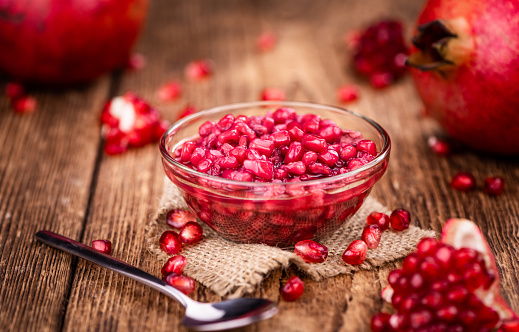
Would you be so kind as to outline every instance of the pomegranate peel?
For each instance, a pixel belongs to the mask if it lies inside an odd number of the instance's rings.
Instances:
[[[505,332],[508,325],[513,327],[519,318],[508,306],[499,293],[499,278],[497,268],[493,254],[480,229],[472,221],[465,219],[449,219],[444,226],[441,239],[436,247],[420,255],[429,255],[436,252],[436,248],[449,247],[459,250],[472,249],[483,262],[484,268],[493,276],[491,284],[483,284],[477,288],[470,294],[466,292],[462,293],[456,288],[454,292],[450,288],[438,288],[449,284],[434,281],[430,286],[432,290],[424,290],[430,294],[440,292],[445,297],[440,297],[440,304],[436,304],[435,310],[437,317],[454,320],[458,314],[455,302],[450,303],[449,301],[457,301],[456,296],[463,296],[464,306],[468,306],[472,303],[480,303],[478,315],[474,316],[471,309],[461,312],[459,318],[464,319],[473,318],[474,322],[489,329],[502,325]],[[406,303],[402,298],[402,291],[396,291],[391,285],[399,285],[400,279],[405,278],[406,272],[401,269],[397,269],[390,273],[388,277],[389,284],[381,291],[381,296],[386,302],[391,303],[399,312]],[[386,325],[388,330],[400,330],[408,323],[405,312],[400,312],[392,315]],[[443,323],[424,319],[423,328],[429,324],[441,324]],[[454,282],[464,286],[467,281],[460,279]],[[378,316],[374,316],[375,323],[380,323]],[[454,253],[452,260],[456,258]],[[425,256],[429,259],[433,256]],[[445,280],[449,281],[449,276]],[[432,301],[428,305],[433,305]]]

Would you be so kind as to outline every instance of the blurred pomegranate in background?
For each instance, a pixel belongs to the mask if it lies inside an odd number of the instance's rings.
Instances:
[[[407,61],[408,65],[417,68],[411,71],[416,87],[428,113],[439,122],[452,137],[475,149],[500,154],[519,154],[519,79],[519,1],[485,0],[428,0],[417,22],[417,34],[413,39],[414,49]]]
[[[148,0],[0,0],[0,70],[17,80],[34,83],[55,85],[85,82],[95,78],[118,67],[124,67],[127,63],[131,49],[137,38],[147,12]]]

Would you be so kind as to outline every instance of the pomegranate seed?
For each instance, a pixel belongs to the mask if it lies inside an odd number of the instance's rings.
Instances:
[[[304,284],[300,278],[296,276],[292,276],[286,283],[282,288],[280,293],[282,298],[286,301],[294,301],[298,299],[303,294],[304,290]]]
[[[423,309],[410,313],[409,318],[409,324],[411,328],[416,329],[426,326],[432,321],[433,317],[430,311]]]
[[[187,264],[187,260],[185,257],[180,255],[176,255],[168,259],[164,265],[161,270],[161,273],[164,277],[171,273],[181,274]]]
[[[347,145],[343,147],[342,147],[340,151],[340,158],[344,161],[348,161],[351,159],[355,158],[357,154],[357,148],[352,145]]]
[[[428,139],[428,144],[432,151],[437,154],[442,156],[446,156],[450,154],[452,150],[451,145],[448,141],[432,136]]]
[[[184,225],[179,233],[179,237],[182,242],[188,244],[192,244],[200,241],[202,237],[203,231],[202,227],[197,223],[195,222],[190,222],[192,221],[188,222]]]
[[[175,288],[179,290],[183,293],[187,295],[193,292],[195,288],[195,284],[194,280],[186,276],[176,274],[175,272],[169,274],[165,277],[165,281],[170,285]]]
[[[108,255],[111,255],[112,250],[112,246],[110,241],[108,240],[93,240],[92,243],[92,248],[96,249],[95,250],[99,251]]]
[[[379,89],[385,88],[386,87],[393,83],[394,79],[393,75],[390,73],[385,72],[383,73],[376,73],[370,76],[370,82],[373,87]]]
[[[5,91],[8,98],[12,101],[16,99],[20,98],[25,95],[25,90],[21,84],[12,82],[6,84]]]
[[[418,243],[417,247],[417,251],[418,255],[422,257],[426,257],[434,255],[435,252],[438,245],[438,241],[436,239],[432,238],[424,238]]]
[[[390,217],[390,221],[392,228],[398,231],[402,231],[408,228],[411,221],[411,216],[409,212],[407,210],[403,209],[397,209],[392,212]]]
[[[136,71],[145,68],[147,61],[144,55],[143,55],[139,53],[135,53],[131,55],[130,55],[128,59],[127,66],[128,69]]]
[[[473,190],[476,186],[476,180],[473,175],[467,172],[460,172],[456,174],[455,175],[450,182],[450,186],[454,189],[459,191],[466,192]]]
[[[304,240],[296,243],[294,252],[299,256],[303,258],[306,262],[313,263],[320,263],[325,261],[328,255],[328,251],[327,247],[314,241],[310,240]]]
[[[161,86],[157,93],[159,99],[164,102],[172,101],[177,99],[180,97],[182,90],[181,85],[179,81],[171,81]]]
[[[518,318],[514,318],[516,319],[509,320],[502,323],[498,330],[498,332],[519,332],[519,320]]]
[[[388,215],[383,213],[377,212],[372,212],[367,218],[367,224],[370,225],[377,225],[380,227],[381,231],[384,231],[388,229],[390,225],[390,219]]]
[[[345,251],[342,256],[343,261],[348,264],[353,265],[358,265],[362,263],[366,259],[367,253],[368,248],[365,242],[361,240],[353,240],[349,245]]]
[[[361,151],[366,152],[373,156],[376,156],[376,146],[374,142],[369,140],[362,140],[358,142],[356,147],[357,151]]]
[[[263,32],[257,39],[256,43],[257,47],[257,49],[261,52],[267,52],[273,49],[275,46],[277,42],[277,35],[272,32]]]
[[[180,112],[180,116],[179,114],[178,119],[180,119],[188,116],[197,112],[197,109],[193,106],[191,105],[186,105]]]
[[[161,236],[159,240],[160,246],[162,250],[166,253],[170,255],[175,254],[181,250],[181,247],[182,243],[177,233],[173,231],[165,231]]]
[[[379,226],[377,225],[369,225],[364,228],[364,229],[361,236],[361,240],[365,242],[368,248],[372,249],[376,249],[380,243],[382,232]]]
[[[249,171],[253,174],[259,177],[267,180],[271,180],[273,178],[273,174],[274,168],[272,163],[268,161],[256,160],[244,160],[243,165],[244,169]]]
[[[306,149],[319,153],[325,151],[327,148],[327,142],[321,137],[317,135],[311,134],[305,134],[302,139],[302,144]]]
[[[20,97],[12,101],[12,105],[15,112],[20,113],[33,113],[36,107],[36,100],[32,97],[28,96],[24,96]]]
[[[353,85],[342,85],[337,91],[337,97],[340,102],[347,103],[352,101],[357,100],[357,99],[359,95],[359,90],[357,86]]]
[[[212,65],[210,60],[205,59],[203,60],[196,60],[191,62],[186,65],[184,72],[185,75],[188,80],[196,81],[200,81],[206,79],[212,75],[213,71]]]
[[[391,315],[386,313],[377,313],[372,317],[370,326],[372,332],[386,332],[390,330],[391,330],[391,328],[389,324],[389,320]]]
[[[260,97],[260,99],[266,101],[280,101],[285,100],[285,93],[283,90],[274,88],[266,88],[261,92]]]
[[[497,196],[501,194],[504,191],[505,181],[502,177],[489,177],[484,180],[484,187],[483,185],[484,192],[488,194],[488,195]]]
[[[166,221],[169,226],[179,229],[183,227],[187,222],[192,221],[196,221],[196,217],[195,216],[191,211],[185,210],[176,209],[172,209],[167,213],[166,217]]]

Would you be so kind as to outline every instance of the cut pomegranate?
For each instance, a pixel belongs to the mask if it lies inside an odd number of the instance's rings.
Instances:
[[[441,243],[433,238],[422,239],[417,247],[417,252],[409,255],[404,261],[402,268],[392,271],[388,276],[388,285],[382,292],[383,299],[391,303],[397,312],[388,318],[390,330],[427,331],[447,331],[449,326],[461,331],[489,331],[500,327],[504,332],[508,323],[512,328],[514,323],[519,321],[517,315],[509,308],[499,294],[499,281],[497,268],[491,252],[480,230],[473,222],[463,219],[450,219],[444,226]],[[372,318],[372,331],[380,331],[379,326],[387,328],[387,316],[378,314]]]
[[[365,242],[368,248],[372,249],[376,249],[380,243],[382,232],[381,228],[377,225],[369,225],[364,228],[361,236],[361,240]]]
[[[197,223],[196,222],[192,222],[190,221],[185,224],[182,228],[179,234],[179,237],[182,242],[188,244],[192,244],[200,241],[202,237],[203,231],[202,227]]]
[[[378,225],[382,231],[384,231],[388,229],[390,225],[390,217],[386,214],[378,212],[372,212],[367,218],[367,224],[370,225]]]
[[[182,87],[180,82],[178,81],[170,81],[172,82],[168,82],[161,86],[159,90],[157,91],[157,95],[160,100],[164,102],[167,102],[175,100],[179,98],[182,92]]]
[[[310,263],[321,263],[325,261],[328,255],[328,251],[327,247],[321,244],[311,240],[304,240],[296,243],[294,252],[304,260]]]
[[[285,100],[285,93],[283,90],[275,88],[266,88],[261,92],[260,96],[260,100],[269,101],[273,100],[274,101],[280,101]]]
[[[484,192],[488,194],[488,195],[497,196],[501,194],[504,191],[505,181],[502,177],[489,177],[484,180],[484,187],[483,185]]]
[[[257,49],[261,52],[267,52],[273,49],[277,43],[277,37],[275,33],[268,31],[267,32],[263,32],[257,39],[256,43]]]
[[[166,221],[168,225],[174,228],[180,229],[181,228],[188,222],[192,221],[196,221],[196,217],[195,216],[192,212],[188,210],[172,209],[167,213],[166,217]]]
[[[159,240],[160,246],[163,251],[168,254],[171,255],[178,253],[181,249],[182,243],[177,233],[173,231],[165,231],[161,236]]]
[[[300,278],[296,276],[292,276],[286,283],[282,288],[280,293],[282,298],[286,301],[294,301],[298,299],[303,294],[304,290],[304,284]]]
[[[187,264],[187,260],[185,257],[180,255],[176,255],[168,259],[164,265],[161,270],[161,273],[164,277],[171,273],[181,274]]]
[[[411,221],[411,217],[410,212],[404,209],[395,209],[391,214],[390,219],[391,227],[394,229],[398,231],[402,231],[408,228]]]
[[[36,107],[36,101],[33,97],[25,95],[23,96],[13,100],[12,102],[12,106],[15,112],[20,113],[33,113]]]
[[[164,278],[167,283],[173,287],[179,290],[183,293],[187,295],[193,292],[195,288],[195,283],[193,279],[186,276],[176,274],[176,273],[173,272],[169,274]]]
[[[111,255],[112,249],[112,245],[110,241],[108,240],[93,240],[92,243],[92,248],[93,248],[98,251],[102,252],[106,254]]]
[[[457,172],[459,173],[455,174],[450,183],[450,186],[454,189],[459,191],[466,192],[474,190],[476,187],[476,181],[475,177],[471,174],[467,172]]]
[[[390,84],[396,79],[402,76],[406,71],[405,62],[408,51],[403,38],[402,25],[399,21],[381,21],[372,25],[365,30],[359,33],[355,39],[353,54],[353,64],[358,73],[369,78],[372,85],[377,88],[381,88]]]
[[[358,265],[364,262],[366,258],[368,248],[365,242],[361,240],[353,240],[349,245],[345,251],[342,256],[342,260],[346,263],[352,265]]]
[[[359,94],[359,90],[357,86],[349,84],[350,85],[344,85],[338,88],[337,93],[337,98],[340,102],[347,103],[358,99]]]
[[[186,65],[184,72],[185,76],[188,80],[195,81],[201,81],[206,79],[212,75],[213,71],[212,61],[205,59],[201,60],[196,60],[191,62]]]
[[[102,132],[105,139],[105,152],[108,154],[116,154],[124,152],[130,147],[138,147],[158,141],[169,125],[169,122],[162,120],[158,112],[154,109],[145,101],[132,93],[127,93],[123,96],[115,97],[106,104],[101,114]]]

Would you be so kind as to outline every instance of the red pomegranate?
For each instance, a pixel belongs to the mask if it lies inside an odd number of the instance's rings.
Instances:
[[[411,71],[419,94],[427,111],[432,117],[436,118],[452,137],[475,149],[500,154],[519,154],[519,73],[519,1],[485,0],[429,0],[417,21],[417,33],[413,40],[414,48],[406,64],[416,68]]]
[[[138,35],[147,11],[148,0],[72,0],[68,1],[52,0],[0,0],[0,63],[0,70],[20,81],[44,84],[65,84],[89,81],[115,68],[124,66],[128,60],[130,51]]]

